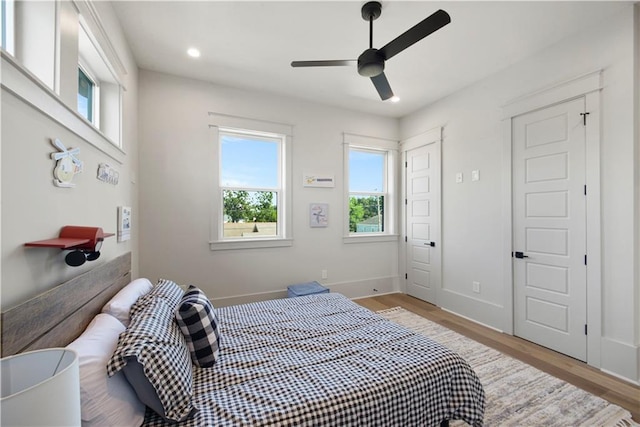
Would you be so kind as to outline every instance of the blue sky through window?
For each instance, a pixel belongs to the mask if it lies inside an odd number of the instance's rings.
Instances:
[[[349,192],[380,192],[384,191],[384,175],[385,153],[381,153],[366,151],[360,151],[351,149],[349,155]]]
[[[239,135],[233,135],[223,134],[221,140],[221,153],[222,159],[221,182],[223,186],[232,187],[267,188],[278,188],[278,163],[279,143],[268,140],[259,140],[252,138],[246,138]]]

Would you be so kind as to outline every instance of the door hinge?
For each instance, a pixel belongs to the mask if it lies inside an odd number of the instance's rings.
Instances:
[[[584,265],[587,265],[587,255],[584,255]]]
[[[588,333],[588,326],[586,323],[584,326],[584,334],[587,335]]]
[[[409,204],[408,203],[408,199],[405,199],[405,205]]]
[[[408,280],[408,273],[405,273],[405,280]]]
[[[583,125],[586,126],[587,122],[587,115],[591,114],[588,112],[583,112],[585,113],[580,113],[580,114],[583,118]]]
[[[406,235],[404,239],[406,243],[407,241],[408,243],[408,239]]]
[[[408,168],[408,163],[409,162],[405,161],[405,168]]]
[[[584,194],[586,197],[587,193],[587,185],[584,185]]]

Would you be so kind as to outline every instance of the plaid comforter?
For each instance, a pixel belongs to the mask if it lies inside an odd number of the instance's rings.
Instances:
[[[217,309],[220,322],[220,357],[212,368],[193,367],[193,383],[194,403],[198,410],[179,426],[437,426],[443,419],[460,419],[475,427],[483,425],[484,391],[475,373],[460,356],[428,338],[387,320],[336,293],[254,303]],[[176,425],[166,423],[151,410],[147,410],[145,426]]]

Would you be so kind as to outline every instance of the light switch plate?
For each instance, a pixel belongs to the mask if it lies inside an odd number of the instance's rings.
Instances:
[[[479,181],[479,170],[473,170],[472,173],[472,181]]]

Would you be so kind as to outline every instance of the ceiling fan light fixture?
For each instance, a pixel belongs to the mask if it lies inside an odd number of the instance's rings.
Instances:
[[[372,48],[366,50],[359,56],[357,65],[359,74],[366,77],[372,77],[380,75],[384,71],[385,65],[385,61],[383,55],[376,49]]]

